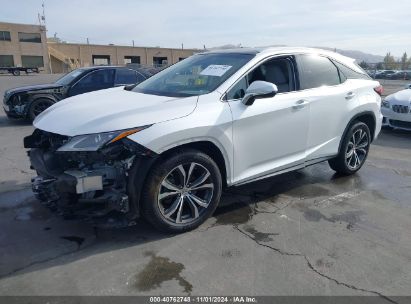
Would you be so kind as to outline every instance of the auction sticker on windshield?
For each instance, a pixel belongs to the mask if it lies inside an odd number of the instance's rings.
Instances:
[[[200,75],[209,76],[216,76],[220,77],[226,73],[232,66],[226,65],[209,65],[208,67],[203,70],[200,74]]]

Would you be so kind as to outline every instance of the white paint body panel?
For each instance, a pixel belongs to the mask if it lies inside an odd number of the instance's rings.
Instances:
[[[352,59],[328,51],[300,48],[275,48],[262,51],[240,69],[213,92],[205,95],[183,98],[176,98],[144,94],[126,91],[121,88],[115,88],[72,97],[58,103],[47,110],[34,121],[35,127],[50,132],[71,136],[132,128],[147,125],[153,125],[146,129],[128,137],[132,140],[159,154],[178,146],[192,142],[205,141],[213,143],[221,152],[225,161],[228,185],[239,184],[292,169],[301,168],[320,159],[324,160],[337,154],[342,135],[352,118],[359,113],[372,112],[376,118],[375,138],[380,131],[382,116],[380,110],[381,97],[373,90],[380,84],[372,80],[349,80],[339,85],[279,94],[272,98],[258,99],[250,106],[245,106],[240,100],[222,101],[225,92],[239,79],[260,62],[268,58],[283,55],[306,54],[319,54],[333,58],[353,69],[359,71]],[[292,108],[299,100],[305,100],[304,106],[298,109]],[[345,99],[349,92],[354,94],[353,98]]]

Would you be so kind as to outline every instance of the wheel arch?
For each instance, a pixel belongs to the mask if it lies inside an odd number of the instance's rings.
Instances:
[[[228,162],[220,148],[214,143],[208,140],[201,140],[192,142],[185,143],[165,149],[161,153],[153,155],[152,157],[142,156],[136,157],[130,169],[129,179],[127,185],[128,192],[130,197],[131,218],[139,218],[141,214],[141,207],[142,189],[146,178],[153,165],[159,161],[186,149],[192,149],[200,151],[211,157],[216,163],[221,173],[222,177],[223,187],[227,186],[227,182],[230,177]]]
[[[371,111],[363,111],[365,112],[358,113],[354,116],[351,119],[348,123],[345,129],[341,138],[338,151],[340,152],[342,143],[350,127],[355,121],[359,121],[365,123],[368,127],[370,131],[371,137],[371,142],[373,141],[376,129],[376,119],[375,114]]]
[[[216,163],[219,169],[222,176],[223,185],[227,187],[227,181],[230,177],[230,173],[229,169],[228,161],[221,150],[214,142],[207,140],[201,140],[197,141],[186,143],[170,148],[162,152],[159,156],[166,157],[172,154],[182,150],[188,149],[192,149],[197,150],[204,153],[212,158]]]
[[[27,118],[28,117],[30,110],[31,107],[34,102],[39,99],[46,99],[50,100],[53,104],[59,101],[59,100],[52,95],[46,94],[35,94],[29,97],[29,101],[25,110],[25,114]]]

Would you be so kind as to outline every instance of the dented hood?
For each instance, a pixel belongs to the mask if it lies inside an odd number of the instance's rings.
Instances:
[[[184,98],[179,98],[144,94],[125,90],[122,87],[103,90],[71,97],[57,103],[45,111],[36,118],[33,124],[36,128],[49,132],[70,136],[113,131],[137,127],[179,118],[186,116],[193,112],[196,106],[198,98],[197,96]]]

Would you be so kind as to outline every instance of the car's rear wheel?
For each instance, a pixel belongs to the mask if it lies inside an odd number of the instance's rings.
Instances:
[[[343,139],[340,150],[339,154],[333,159],[329,160],[329,164],[331,168],[337,172],[345,175],[349,175],[353,174],[358,171],[362,167],[366,160],[368,153],[371,141],[371,137],[369,128],[365,123],[361,122],[354,122],[350,127],[348,131]]]
[[[186,150],[173,155],[162,161],[154,165],[147,178],[144,186],[142,198],[142,212],[144,217],[158,229],[166,232],[177,233],[188,231],[197,227],[203,223],[215,210],[220,199],[222,188],[222,183],[221,174],[217,165],[209,156],[201,152],[194,150]]]
[[[20,71],[19,70],[15,70],[11,73],[15,76],[19,76],[20,75]]]
[[[49,107],[54,104],[52,100],[44,98],[40,98],[33,101],[30,107],[28,115],[30,120],[32,121],[41,113]]]

